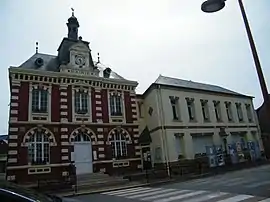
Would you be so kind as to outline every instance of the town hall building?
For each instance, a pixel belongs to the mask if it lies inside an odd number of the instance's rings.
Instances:
[[[11,92],[7,165],[6,171],[7,181],[28,182],[35,181],[41,177],[48,179],[62,179],[70,174],[68,168],[71,164],[75,165],[77,175],[82,174],[100,172],[112,174],[118,169],[136,170],[141,168],[141,155],[138,141],[139,137],[135,90],[137,82],[124,79],[110,68],[103,65],[99,61],[93,62],[89,43],[78,36],[79,23],[73,12],[67,23],[68,37],[63,38],[56,55],[50,55],[37,52],[21,65],[9,68],[10,94]]]

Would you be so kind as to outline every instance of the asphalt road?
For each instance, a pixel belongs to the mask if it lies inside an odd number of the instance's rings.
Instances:
[[[240,201],[245,202],[256,202],[254,201],[270,202],[270,165],[255,168],[232,172],[220,175],[184,182],[165,184],[157,186],[147,187],[141,187],[116,191],[106,192],[98,194],[85,195],[73,197],[83,202],[95,201],[102,202],[126,202],[130,201],[167,202],[183,202],[181,201],[190,202],[218,202],[216,201],[225,202],[236,202]]]

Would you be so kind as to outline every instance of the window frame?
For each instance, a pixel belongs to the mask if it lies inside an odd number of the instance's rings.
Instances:
[[[241,105],[241,103],[235,103],[236,107],[236,110],[239,122],[243,122],[244,118],[243,115],[243,111]]]
[[[214,103],[214,107],[215,115],[217,121],[222,121],[221,110],[221,106],[219,101],[215,101]]]
[[[32,113],[43,113],[45,114],[49,112],[49,94],[48,89],[38,88],[33,88],[31,94],[31,109]],[[42,99],[43,97],[44,99],[44,100]],[[42,109],[43,108],[45,109]]]
[[[112,158],[124,158],[128,156],[128,153],[127,142],[124,135],[119,132],[115,132],[117,133],[112,134],[111,144],[112,148]],[[119,155],[119,150],[117,149],[120,149],[120,153]],[[116,137],[119,136],[119,138]]]
[[[169,97],[172,111],[172,114],[173,120],[178,121],[180,121],[180,116],[179,103],[179,99],[180,98],[171,96]]]
[[[50,164],[50,150],[51,150],[50,146],[50,142],[49,135],[46,134],[42,132],[36,131],[35,132],[35,133],[30,136],[28,148],[28,163],[30,163],[32,165],[45,165]],[[38,135],[41,135],[41,141],[37,140],[38,139]],[[42,151],[38,151],[39,148],[37,147],[41,146],[41,150]],[[40,155],[41,154],[41,160],[38,160]],[[47,140],[45,140],[45,137],[47,137]],[[40,154],[38,153],[40,152]]]
[[[186,102],[188,111],[189,119],[190,121],[194,121],[196,120],[195,109],[195,104],[193,99],[186,99]]]
[[[225,105],[227,116],[228,121],[232,122],[233,121],[232,106],[231,102],[226,102]]]
[[[253,122],[253,120],[252,109],[251,104],[246,104],[246,108],[247,116],[249,122]]]
[[[123,99],[121,93],[120,95],[118,94],[112,93],[114,94],[110,94],[109,99],[110,116],[115,117],[122,117],[123,115]]]
[[[208,100],[201,100],[201,105],[202,113],[204,121],[210,121],[210,117],[209,110]]]
[[[75,89],[74,96],[74,112],[79,115],[85,115],[89,114],[90,105],[89,102],[90,98],[89,93],[81,90],[77,91]]]

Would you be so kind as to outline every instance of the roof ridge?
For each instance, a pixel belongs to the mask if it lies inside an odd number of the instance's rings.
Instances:
[[[241,93],[239,93],[233,90],[231,90],[225,87],[213,84],[194,81],[184,79],[176,78],[168,76],[161,76],[161,74],[155,82],[155,84],[168,85],[179,87],[195,89],[199,90],[199,89],[208,91],[224,93],[238,95],[250,97],[252,97]],[[167,78],[167,82],[166,80]]]

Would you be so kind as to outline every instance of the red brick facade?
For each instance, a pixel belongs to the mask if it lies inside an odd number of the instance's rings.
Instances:
[[[33,71],[31,75],[26,72],[17,71],[17,68],[10,68],[10,85],[11,92],[10,109],[9,132],[7,171],[7,179],[11,181],[16,181],[20,183],[31,182],[44,178],[49,179],[61,179],[68,174],[68,166],[72,163],[71,158],[71,154],[74,150],[72,140],[75,137],[77,129],[82,129],[88,131],[91,137],[93,156],[93,172],[106,172],[112,174],[123,170],[135,170],[141,168],[141,155],[138,140],[139,136],[138,129],[137,110],[134,90],[137,85],[131,84],[127,85],[117,84],[115,80],[113,85],[111,81],[93,82],[84,77],[80,80],[88,82],[87,88],[90,90],[91,116],[89,120],[79,120],[74,118],[74,100],[73,93],[74,89],[80,87],[71,76],[73,75],[68,75],[68,80],[57,72],[53,75],[46,75],[46,72]],[[45,165],[30,165],[28,158],[28,147],[32,131],[41,129],[45,131],[49,135],[50,141],[50,157],[49,164]],[[49,89],[49,96],[50,102],[49,117],[45,118],[34,117],[31,113],[31,89],[34,85],[45,86]],[[112,159],[112,147],[110,144],[110,135],[111,131],[119,127],[124,131],[127,139],[129,140],[127,146],[127,155],[125,159]],[[116,91],[121,93],[123,97],[124,120],[120,122],[113,122],[110,117],[109,108],[109,92]],[[41,174],[38,170],[42,170]]]

